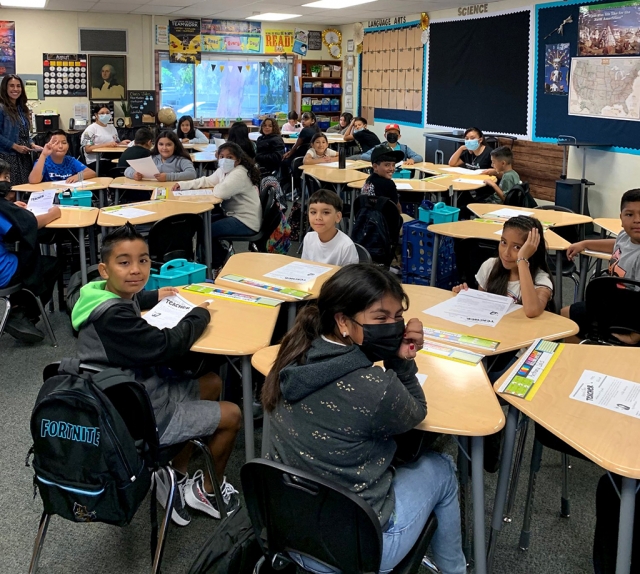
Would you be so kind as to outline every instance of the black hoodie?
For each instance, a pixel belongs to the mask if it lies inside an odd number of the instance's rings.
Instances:
[[[280,386],[283,396],[271,416],[272,426],[266,457],[332,480],[363,497],[373,507],[384,528],[393,510],[395,499],[391,486],[393,475],[391,464],[396,448],[393,436],[410,430],[425,419],[427,409],[424,394],[416,377],[417,369],[415,361],[395,360],[385,362],[386,371],[373,365],[357,345],[345,346],[318,337],[307,353],[305,365],[290,364],[280,372]]]

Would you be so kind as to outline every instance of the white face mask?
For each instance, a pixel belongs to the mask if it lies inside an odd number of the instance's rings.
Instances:
[[[111,115],[109,114],[100,114],[98,117],[99,121],[103,124],[107,125],[110,121],[111,119]]]
[[[235,166],[235,160],[228,158],[222,158],[218,160],[218,165],[221,170],[226,174],[230,172]]]

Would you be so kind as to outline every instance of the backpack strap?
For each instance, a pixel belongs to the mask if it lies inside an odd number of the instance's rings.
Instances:
[[[71,375],[80,376],[80,365],[81,363],[79,359],[69,358],[63,358],[60,362],[58,373],[62,375]]]
[[[93,383],[103,392],[122,383],[127,383],[133,381],[132,376],[117,368],[107,368],[93,375],[92,378]]]

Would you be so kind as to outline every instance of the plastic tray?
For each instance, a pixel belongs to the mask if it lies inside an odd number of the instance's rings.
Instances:
[[[154,290],[162,287],[187,285],[193,283],[203,282],[206,278],[206,265],[190,262],[185,259],[175,259],[162,265],[159,273],[152,272],[145,287],[146,290]]]

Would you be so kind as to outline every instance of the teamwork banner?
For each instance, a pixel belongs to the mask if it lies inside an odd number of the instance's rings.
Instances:
[[[292,53],[294,44],[294,30],[265,29],[264,34],[265,44],[264,49],[264,53],[271,54],[279,54]]]
[[[251,53],[260,53],[262,36],[261,23],[257,22],[225,20],[201,19],[202,52],[228,52]]]
[[[195,64],[201,62],[201,23],[199,19],[169,20],[169,43],[170,61],[174,63],[190,63]]]
[[[15,52],[15,22],[11,21],[0,21],[0,76],[16,73]]]
[[[640,55],[640,0],[633,1],[581,6],[579,10],[579,56],[610,55]]]

